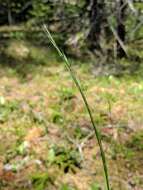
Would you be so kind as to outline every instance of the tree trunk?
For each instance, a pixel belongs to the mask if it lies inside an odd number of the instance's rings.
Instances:
[[[100,41],[101,34],[102,28],[102,27],[104,24],[104,17],[105,19],[104,14],[105,14],[104,11],[104,1],[101,2],[101,0],[90,0],[90,15],[89,13],[90,21],[90,30],[88,36],[89,47],[91,51],[97,50],[101,50]]]
[[[13,24],[13,22],[11,10],[10,1],[9,0],[7,1],[7,5],[8,9],[7,7],[8,20],[8,24],[11,25]]]
[[[124,43],[125,43],[126,32],[125,21],[125,17],[126,7],[127,7],[125,3],[127,3],[123,0],[117,0],[117,33],[120,40]],[[121,58],[126,56],[126,54],[118,40],[117,41],[117,57]]]
[[[91,8],[89,16],[90,16],[90,30],[88,36],[89,44],[89,48],[92,50],[96,49],[100,49],[100,42],[99,38],[100,38],[101,27],[101,23],[99,21],[100,15],[99,17],[100,11],[98,5],[98,0],[91,0]]]

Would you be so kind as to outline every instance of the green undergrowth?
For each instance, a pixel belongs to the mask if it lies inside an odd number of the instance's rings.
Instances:
[[[6,179],[5,175],[1,177],[0,182],[2,190],[11,189],[16,189],[20,190],[24,189],[41,190],[51,189],[52,190],[81,190],[85,189],[94,190],[98,190],[103,189],[103,184],[101,168],[101,162],[99,165],[99,152],[96,142],[93,138],[91,125],[87,114],[82,102],[82,100],[69,75],[59,58],[55,57],[54,53],[40,48],[30,47],[31,49],[28,58],[14,60],[16,58],[6,57],[1,60],[0,72],[1,76],[0,85],[1,89],[0,94],[0,161],[11,173],[8,175],[14,175],[16,179],[14,185],[10,179]],[[110,176],[115,177],[113,172],[118,161],[120,167],[124,168],[125,176],[122,172],[120,176],[123,180],[126,180],[126,173],[138,171],[142,175],[141,166],[141,154],[143,150],[143,142],[142,144],[143,133],[141,128],[143,124],[143,113],[142,109],[143,97],[143,81],[141,75],[126,75],[118,77],[112,75],[95,77],[92,73],[95,68],[93,64],[77,63],[76,60],[72,60],[73,68],[82,84],[82,89],[85,93],[90,104],[94,120],[102,134],[103,144],[106,148],[106,152],[109,163]],[[134,174],[136,178],[136,186],[142,187],[138,175]],[[116,187],[111,181],[113,188]],[[125,164],[130,165],[128,169]],[[16,65],[12,65],[10,60]]]

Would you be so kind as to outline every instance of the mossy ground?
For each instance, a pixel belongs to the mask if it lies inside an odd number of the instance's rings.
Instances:
[[[52,190],[97,190],[104,187],[104,180],[100,155],[96,140],[95,140],[89,118],[81,98],[62,62],[49,50],[32,48],[31,46],[29,57],[23,60],[16,60],[10,57],[1,64],[0,69],[1,80],[0,81],[0,181],[0,189],[3,190],[44,190],[48,189]],[[111,75],[103,77],[95,77],[92,73],[94,67],[90,64],[76,64],[72,61],[74,70],[81,82],[84,91],[89,101],[96,124],[101,132],[109,169],[111,187],[116,190],[137,189],[143,189],[143,172],[142,168],[143,162],[142,158],[143,152],[143,144],[142,140],[143,134],[143,111],[142,107],[143,101],[143,79],[139,76],[126,76],[118,78]],[[15,63],[14,67],[12,63]]]

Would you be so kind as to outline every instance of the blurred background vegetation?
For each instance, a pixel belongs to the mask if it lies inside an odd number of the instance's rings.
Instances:
[[[48,44],[48,40],[42,29],[42,24],[45,23],[53,34],[58,44],[66,53],[75,58],[83,60],[89,60],[97,66],[104,66],[116,69],[115,74],[121,73],[125,71],[132,74],[140,69],[143,56],[143,44],[142,46],[143,38],[143,5],[142,1],[136,0],[119,0],[115,1],[111,0],[110,1],[88,0],[52,0],[33,0],[29,1],[25,0],[13,1],[8,0],[4,1],[0,0],[0,37],[1,45],[7,45],[10,40],[14,39],[18,40],[29,41],[35,45],[44,46]],[[1,54],[6,53],[1,46]]]

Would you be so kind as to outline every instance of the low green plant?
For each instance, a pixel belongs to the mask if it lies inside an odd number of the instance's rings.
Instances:
[[[94,120],[92,115],[91,110],[86,97],[83,91],[80,83],[76,77],[76,76],[72,68],[71,69],[71,65],[68,59],[64,53],[60,50],[52,36],[47,28],[47,26],[45,25],[43,25],[43,28],[46,33],[46,34],[48,38],[51,42],[54,47],[57,51],[59,55],[63,60],[68,71],[69,71],[70,75],[74,82],[76,86],[80,93],[86,108],[90,118],[91,123],[95,132],[95,134],[100,150],[103,166],[105,177],[106,182],[107,190],[110,190],[110,186],[109,182],[108,171],[106,161],[105,154],[103,148],[103,146],[101,140],[101,136],[98,130],[96,124],[95,126]]]
[[[79,153],[75,150],[74,150],[71,148],[65,148],[64,146],[58,147],[60,146],[56,146],[52,147],[49,151],[48,158],[48,163],[58,165],[65,173],[69,171],[75,171],[73,170],[77,167],[80,167],[80,161],[81,161]]]
[[[51,180],[48,174],[46,173],[37,173],[31,176],[32,185],[34,186],[34,190],[43,190],[48,187],[48,183],[52,181]]]
[[[52,122],[58,124],[62,124],[64,121],[63,117],[60,111],[56,111],[54,110],[52,114]]]
[[[130,141],[127,143],[127,147],[129,148],[132,148],[133,150],[142,151],[143,151],[143,130],[137,132],[131,137]]]
[[[19,105],[18,101],[14,100],[16,101],[6,101],[4,97],[1,96],[0,99],[0,122],[2,122],[2,123],[8,120],[8,119],[12,112],[18,109]]]
[[[74,129],[74,138],[77,139],[81,139],[85,138],[88,134],[88,132],[87,131],[82,129],[78,126]]]
[[[91,186],[90,190],[101,190],[101,188],[99,184],[95,183],[94,182]]]
[[[60,92],[59,90],[60,97],[62,101],[69,100],[73,98],[74,98],[74,94],[73,89],[69,88],[62,87],[64,88],[61,88]]]
[[[76,189],[71,187],[67,184],[63,184],[60,189],[61,190],[76,190]]]
[[[121,144],[115,143],[113,144],[112,155],[112,159],[116,159],[118,157],[116,156],[121,156],[128,160],[134,159],[132,158],[135,156],[135,152],[133,151],[134,150],[126,146],[126,144]]]

